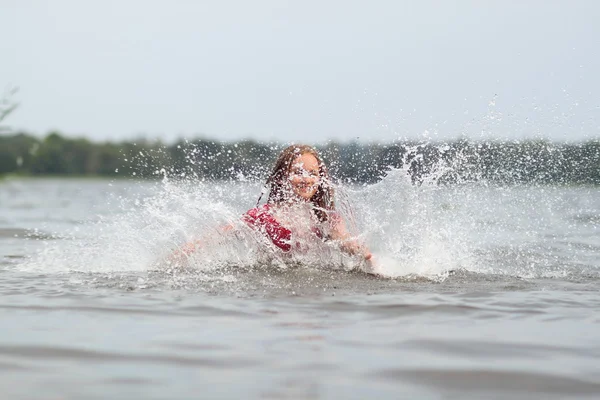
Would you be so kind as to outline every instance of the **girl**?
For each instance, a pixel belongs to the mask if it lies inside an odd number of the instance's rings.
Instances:
[[[276,162],[273,170],[266,183],[270,191],[266,204],[251,209],[243,215],[242,220],[253,229],[263,235],[276,247],[284,253],[295,251],[308,251],[311,242],[334,240],[342,251],[363,258],[371,268],[372,255],[368,249],[349,234],[342,219],[335,209],[334,192],[325,166],[315,149],[306,145],[291,145],[283,150]],[[201,242],[186,244],[182,250],[185,255],[191,254]],[[233,226],[227,226],[225,231],[233,230]]]

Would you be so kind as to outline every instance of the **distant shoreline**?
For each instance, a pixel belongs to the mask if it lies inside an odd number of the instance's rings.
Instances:
[[[53,180],[104,180],[108,181],[117,180],[121,181],[132,180],[132,181],[151,180],[147,178],[138,178],[122,176],[93,175],[78,175],[74,174],[58,175],[49,174],[45,175],[41,174],[34,174],[9,173],[7,174],[0,174],[0,181],[15,180],[34,180],[38,179]]]
[[[600,139],[577,143],[557,143],[544,140],[532,140],[508,142],[494,141],[484,142],[461,139],[442,143],[423,142],[367,143],[354,142],[344,143],[332,142],[317,146],[333,177],[344,183],[375,183],[385,176],[391,168],[404,168],[414,183],[458,183],[482,181],[506,184],[585,184],[600,185]],[[25,133],[0,136],[0,177],[14,176],[101,179],[161,179],[165,175],[175,179],[190,177],[220,181],[240,179],[261,180],[265,178],[283,144],[264,143],[250,140],[223,142],[207,139],[181,140],[171,145],[141,140],[134,142],[93,142],[83,138],[68,138],[55,131],[41,139]]]

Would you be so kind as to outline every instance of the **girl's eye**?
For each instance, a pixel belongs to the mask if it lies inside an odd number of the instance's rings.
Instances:
[[[308,172],[310,171],[297,170],[293,170],[292,173],[293,175],[305,177],[312,177],[317,178],[319,177],[319,173],[318,171],[314,171]]]

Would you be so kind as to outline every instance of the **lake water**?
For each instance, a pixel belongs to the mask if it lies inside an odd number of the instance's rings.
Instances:
[[[236,221],[240,214],[255,205],[261,185],[244,182],[227,184],[85,180],[18,179],[0,180],[0,385],[3,399],[189,399],[193,398],[324,399],[404,398],[431,399],[599,398],[600,387],[600,187],[523,187],[410,185],[402,175],[392,173],[378,185],[339,188],[338,204],[353,230],[373,251],[380,276],[362,273],[360,262],[328,248],[285,261],[265,262],[265,249],[241,237],[219,237],[217,226]],[[163,261],[179,245],[195,237],[211,237],[210,246],[193,256],[186,268],[176,268]]]

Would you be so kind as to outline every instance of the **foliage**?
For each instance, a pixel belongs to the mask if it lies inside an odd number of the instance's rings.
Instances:
[[[7,89],[3,96],[0,100],[0,123],[19,106],[19,105],[10,99],[18,92],[18,88]],[[7,128],[0,125],[0,133],[7,130]]]
[[[339,143],[331,142],[319,148],[333,176],[342,182],[375,183],[392,168],[405,168],[415,183],[422,183],[431,175],[437,176],[436,182],[445,183],[484,181],[508,184],[536,183],[545,184],[600,184],[600,141],[596,140],[572,144],[533,140],[517,142],[471,142],[463,139],[448,143],[399,143],[383,144]],[[34,175],[95,175],[116,177],[159,178],[166,174],[172,177],[192,176],[198,179],[257,179],[264,180],[281,148],[281,144],[267,144],[249,140],[234,142],[221,142],[207,139],[181,140],[171,145],[144,140],[116,143],[97,143],[81,138],[68,138],[57,132],[52,132],[42,139],[23,133],[0,136],[0,174],[12,173]]]

